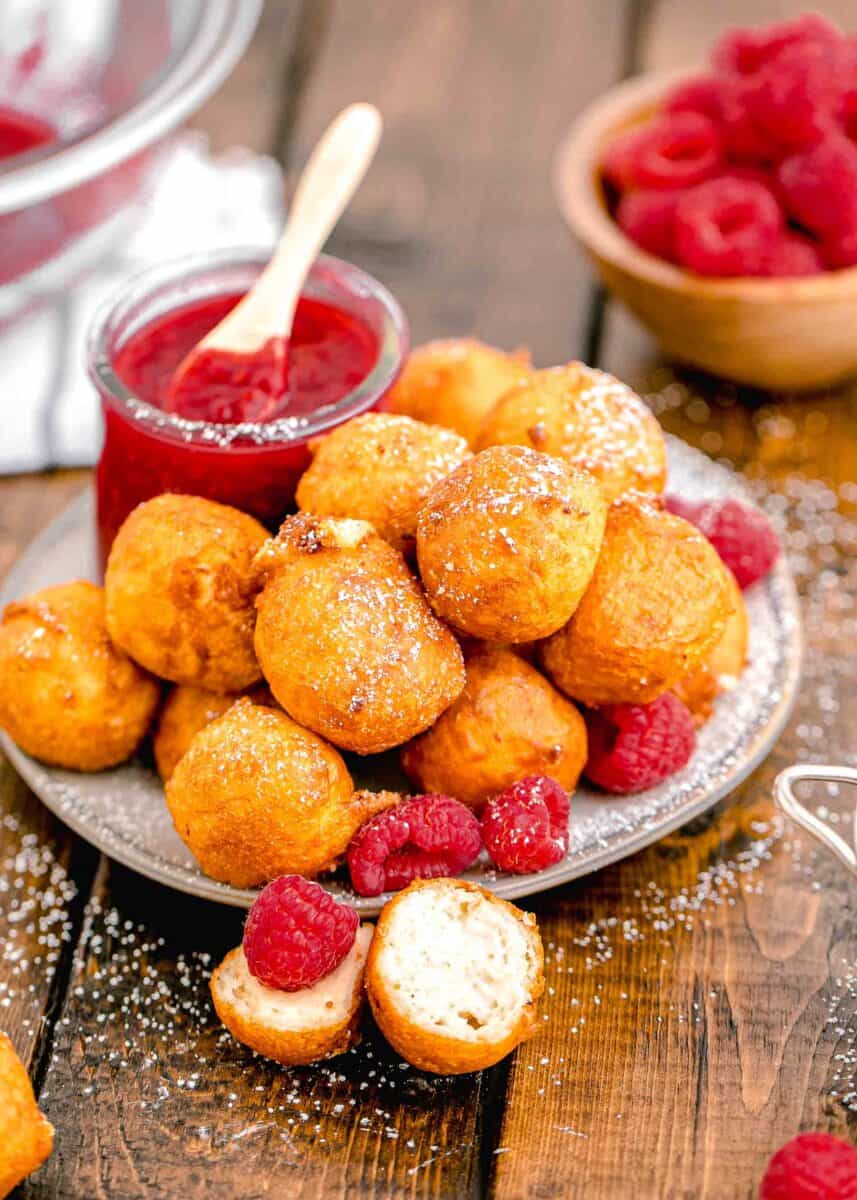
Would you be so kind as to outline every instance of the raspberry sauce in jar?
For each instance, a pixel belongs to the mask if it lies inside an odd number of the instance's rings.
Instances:
[[[104,442],[96,473],[99,547],[103,564],[119,526],[135,505],[165,491],[202,495],[245,510],[274,529],[292,505],[296,483],[309,461],[307,440],[358,414],[379,406],[398,374],[407,349],[406,321],[395,299],[370,275],[344,262],[323,255],[313,267],[302,291],[287,349],[287,387],[281,395],[258,398],[247,389],[230,391],[230,378],[183,395],[181,412],[169,411],[168,387],[178,364],[241,298],[266,263],[258,257],[199,256],[150,271],[132,283],[97,316],[88,344],[89,371],[102,399]],[[231,380],[247,378],[240,362]]]
[[[57,133],[49,123],[34,115],[0,104],[0,160],[5,160],[57,141]]]

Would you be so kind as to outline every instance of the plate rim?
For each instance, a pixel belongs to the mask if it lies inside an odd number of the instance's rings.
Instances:
[[[509,900],[541,893],[593,873],[641,851],[702,814],[732,792],[761,765],[778,740],[795,707],[799,691],[803,653],[803,640],[799,596],[784,556],[764,582],[773,608],[781,614],[782,656],[785,672],[777,705],[730,775],[695,799],[679,805],[676,811],[617,836],[612,844],[590,850],[584,860],[564,859],[545,871],[531,875],[486,875],[481,884]],[[24,754],[5,731],[0,730],[0,744],[13,766],[42,803],[71,830],[108,857],[151,880],[188,895],[237,908],[248,909],[258,894],[258,889],[240,889],[219,882],[189,868],[156,861],[130,841],[118,845],[99,828],[79,817],[72,807],[64,804],[59,789],[41,787],[45,772],[55,769]],[[61,510],[29,543],[0,585],[0,608],[17,594],[16,580],[27,575],[34,561],[93,512],[93,490],[90,485]],[[740,476],[679,439],[666,435],[669,446],[681,442],[681,452],[706,460],[707,467],[729,477],[732,493],[751,498]],[[348,898],[364,917],[376,916],[392,893],[374,897]]]

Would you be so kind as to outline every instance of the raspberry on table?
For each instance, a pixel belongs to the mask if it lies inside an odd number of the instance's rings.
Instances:
[[[665,500],[666,509],[694,524],[711,542],[725,564],[731,569],[742,591],[768,574],[779,557],[780,549],[778,538],[769,520],[759,509],[732,498],[695,502],[668,495]]]
[[[621,192],[637,189],[668,189],[689,187],[713,176],[722,161],[720,136],[714,122],[696,112],[663,113],[641,127],[629,131],[615,139],[606,150],[602,162],[602,170],[606,179]]]
[[[691,189],[678,199],[675,215],[675,242],[677,258],[682,265],[702,275],[717,276],[742,276],[758,274],[765,254],[779,237],[783,226],[782,212],[773,194],[761,184],[729,177],[711,180]]]
[[[738,28],[727,31],[716,44],[712,52],[712,62],[719,71],[742,75],[751,75],[777,57],[784,50],[795,45],[811,43],[834,45],[843,42],[843,34],[834,24],[818,13],[806,13],[793,20],[774,24],[762,29]]]
[[[628,193],[621,198],[616,209],[616,222],[626,235],[645,251],[668,261],[675,261],[674,236],[674,220],[676,203],[682,192],[673,190],[645,190]]]
[[[317,883],[296,875],[279,876],[262,890],[249,911],[244,930],[243,948],[249,972],[264,985],[286,991],[295,991],[307,988],[337,968],[353,945],[359,923],[358,913],[352,908],[338,901]]]
[[[805,1133],[795,1137],[774,1154],[769,1163],[760,1186],[759,1200],[857,1200],[857,1149],[845,1141],[826,1133]]]
[[[857,145],[840,133],[833,133],[810,149],[786,158],[778,167],[778,181],[786,210],[792,218],[808,229],[824,237],[857,232]]]
[[[685,766],[695,750],[696,736],[694,719],[687,707],[671,692],[666,692],[648,705],[614,704],[585,712],[589,743],[589,756],[583,773],[594,783],[611,793],[628,794],[645,790],[656,785]]]
[[[403,800],[400,804],[381,813],[359,829],[349,845],[347,859],[352,884],[358,895],[369,896],[402,889],[414,880],[458,875],[474,863],[482,848],[479,821],[471,810],[452,797],[441,795],[422,795]]]
[[[529,776],[503,790],[486,805],[481,818],[482,836],[490,858],[499,869],[518,874],[537,873],[560,861],[568,851],[569,796],[556,781],[544,776]]]

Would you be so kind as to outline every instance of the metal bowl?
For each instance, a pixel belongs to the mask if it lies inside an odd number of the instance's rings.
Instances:
[[[0,7],[0,104],[48,121],[56,130],[55,142],[0,163],[0,319],[63,287],[69,278],[91,262],[127,227],[129,216],[157,162],[157,151],[165,136],[195,111],[226,77],[248,44],[260,14],[261,0],[115,0],[5,0]]]

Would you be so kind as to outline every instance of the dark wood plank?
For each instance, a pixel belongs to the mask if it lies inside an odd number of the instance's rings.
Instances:
[[[533,4],[526,0],[444,0],[420,6],[377,0],[372,5],[339,4],[317,71],[309,85],[298,127],[298,162],[339,106],[360,97],[378,103],[386,119],[385,135],[376,161],[329,248],[376,273],[399,296],[409,317],[414,340],[472,332],[506,347],[529,345],[537,362],[560,361],[583,342],[588,297],[584,264],[570,247],[550,194],[550,158],[563,130],[582,104],[609,85],[622,69],[627,0]]]
[[[797,712],[768,762],[740,790],[705,819],[542,907],[543,933],[553,945],[548,977],[557,999],[543,1037],[516,1056],[492,1189],[497,1197],[561,1197],[578,1190],[605,1200],[620,1197],[752,1198],[770,1153],[800,1129],[825,1129],[857,1141],[853,1075],[857,1061],[856,888],[841,869],[776,818],[770,799],[775,770],[795,761],[855,762],[851,710],[857,685],[853,646],[857,605],[857,491],[857,391],[794,399],[749,393],[699,375],[673,372],[632,319],[610,304],[606,312],[598,362],[645,392],[666,429],[742,470],[761,501],[781,520],[803,598],[807,655]],[[801,3],[688,4],[672,0],[648,7],[640,44],[641,63],[665,67],[703,57],[707,43],[727,24],[769,20],[801,10]],[[850,821],[854,798],[845,791],[815,796],[837,821]],[[823,9],[847,23],[848,5],[826,4]]]

